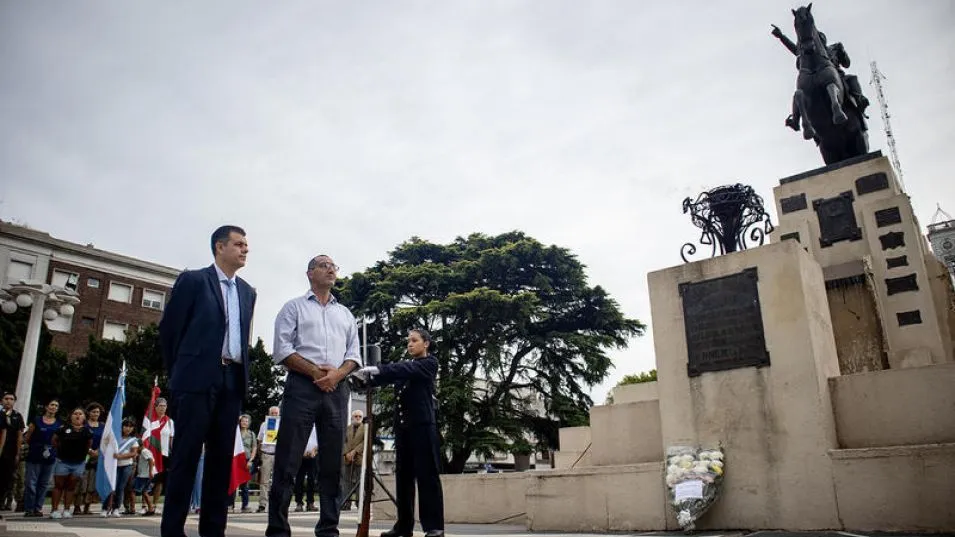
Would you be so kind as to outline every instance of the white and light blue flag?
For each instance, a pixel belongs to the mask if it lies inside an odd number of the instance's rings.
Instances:
[[[105,428],[99,448],[98,467],[96,477],[96,489],[100,498],[106,498],[115,490],[117,473],[117,460],[115,456],[119,449],[119,442],[122,437],[122,424],[125,401],[126,366],[124,361],[119,374],[116,391],[106,419]]]

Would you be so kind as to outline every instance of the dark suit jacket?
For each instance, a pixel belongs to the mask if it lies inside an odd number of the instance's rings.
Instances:
[[[379,374],[372,376],[372,385],[395,384],[396,401],[394,427],[398,429],[419,425],[435,424],[435,411],[436,401],[434,396],[436,375],[438,370],[438,360],[432,355],[423,358],[379,365]]]
[[[193,392],[206,392],[221,375],[222,348],[227,329],[225,306],[215,266],[211,265],[203,269],[186,271],[177,278],[159,325],[159,333],[164,363],[169,379],[170,391]],[[251,322],[256,296],[254,289],[241,278],[236,277],[240,311],[240,321],[242,341],[242,365],[244,372],[244,381],[241,394],[244,399],[247,388],[249,375],[248,346]]]

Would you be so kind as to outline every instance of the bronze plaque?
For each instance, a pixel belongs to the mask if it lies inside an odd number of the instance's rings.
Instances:
[[[889,188],[888,179],[884,172],[879,172],[874,174],[864,176],[859,178],[855,181],[856,189],[859,195],[867,194],[887,189]]]
[[[679,286],[683,307],[685,330],[688,353],[688,375],[692,377],[702,373],[746,367],[770,366],[769,354],[766,348],[757,284],[758,276],[756,268],[750,268],[736,274],[694,283],[684,283]]]
[[[876,211],[874,214],[877,225],[877,227],[886,227],[892,225],[901,223],[902,219],[899,207],[893,207],[887,209]]]
[[[853,207],[854,198],[851,191],[846,191],[835,197],[826,199],[818,199],[813,201],[813,207],[817,214],[820,230],[820,247],[825,248],[841,241],[854,241],[862,239],[862,232],[857,223]]]
[[[805,193],[801,193],[790,197],[780,199],[780,205],[782,213],[786,214],[806,209],[808,207],[807,198]]]
[[[909,311],[900,312],[896,313],[899,326],[905,326],[918,324],[922,323],[921,315],[919,310],[913,310]]]

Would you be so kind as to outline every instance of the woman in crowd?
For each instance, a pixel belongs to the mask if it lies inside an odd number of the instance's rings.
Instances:
[[[57,417],[60,402],[56,399],[51,399],[45,406],[43,415],[35,418],[30,424],[24,438],[24,442],[28,447],[25,470],[24,501],[24,517],[42,517],[42,511],[56,459],[56,451],[53,445],[53,439],[56,432],[63,424]]]
[[[69,423],[60,428],[53,437],[53,446],[56,450],[56,463],[54,471],[54,489],[52,493],[52,506],[51,519],[71,518],[73,514],[70,509],[72,505],[77,481],[83,477],[87,458],[92,452],[92,432],[85,427],[86,413],[82,407],[77,407],[72,412],[69,419]],[[61,498],[64,504],[64,509],[58,510]]]
[[[414,524],[415,483],[419,494],[419,518],[426,537],[444,537],[443,493],[440,478],[440,449],[435,416],[435,384],[439,362],[429,351],[431,340],[430,334],[420,328],[409,332],[407,347],[411,360],[361,368],[359,375],[370,378],[372,385],[394,384],[396,398],[394,428],[395,435],[397,519],[392,529],[382,533],[380,537],[411,537]]]
[[[173,420],[166,415],[168,405],[165,398],[156,398],[155,410],[159,424],[160,443],[162,461],[155,461],[156,467],[159,471],[153,479],[152,490],[152,507],[143,514],[143,516],[152,516],[156,514],[155,507],[159,503],[159,499],[163,489],[168,468],[170,451],[174,438],[175,433]]]
[[[116,480],[115,492],[103,501],[101,517],[121,517],[119,507],[123,493],[138,452],[138,440],[133,434],[135,423],[131,418],[124,418],[122,425],[122,438],[117,441],[118,449],[113,455],[117,461]]]
[[[73,514],[77,515],[82,514],[86,515],[90,514],[90,506],[97,494],[96,485],[96,476],[98,463],[99,447],[105,428],[105,423],[99,420],[105,411],[103,406],[98,403],[94,402],[86,406],[86,427],[92,432],[92,451],[86,463],[85,471],[77,486],[75,507]],[[82,505],[82,513],[80,510]]]
[[[257,448],[256,435],[250,430],[251,418],[248,414],[242,414],[239,419],[240,435],[242,441],[245,454],[250,475],[254,473],[254,460],[257,453]],[[239,486],[237,493],[240,493],[242,501],[241,508],[242,513],[252,512],[249,506],[249,481]],[[235,497],[233,497],[233,506],[235,502]]]

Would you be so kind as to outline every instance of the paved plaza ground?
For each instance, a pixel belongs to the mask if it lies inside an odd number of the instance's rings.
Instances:
[[[20,515],[3,512],[5,520],[0,521],[0,537],[159,537],[160,517],[131,516],[105,519],[95,515],[80,516],[65,520],[24,518]],[[446,529],[448,537],[534,537],[669,536],[683,536],[683,532],[631,532],[609,533],[531,533],[520,525],[449,524]],[[784,532],[722,532],[710,531],[694,533],[695,537],[906,537],[914,534],[902,534],[835,532],[796,533]],[[235,514],[230,516],[226,534],[230,537],[263,537],[266,526],[266,514]],[[308,537],[312,535],[317,513],[293,513],[289,514],[294,536]],[[353,537],[357,528],[357,515],[353,512],[342,512],[341,537]],[[198,515],[191,515],[188,520],[186,530],[191,537],[198,537]],[[391,521],[373,522],[371,536],[376,537],[383,531],[391,527]],[[932,534],[932,537],[946,537],[941,534]],[[416,528],[416,535],[421,536],[420,528]]]

